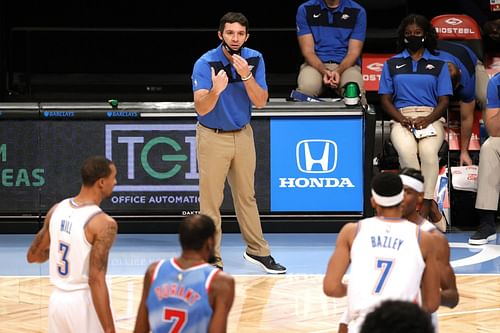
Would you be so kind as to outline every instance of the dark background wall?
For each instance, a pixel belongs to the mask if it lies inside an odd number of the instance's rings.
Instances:
[[[265,56],[271,97],[285,97],[295,85],[296,72],[302,60],[295,36],[295,16],[297,8],[303,1],[195,1],[109,0],[37,1],[37,0],[0,1],[0,50],[2,79],[0,98],[4,101],[100,101],[110,96],[130,101],[191,100],[190,75],[194,62],[205,51],[218,45],[216,31],[220,17],[228,11],[239,11],[244,13],[250,21],[250,38],[247,46],[260,50]],[[430,17],[451,10],[453,1],[359,0],[367,7],[369,32],[365,47],[366,52],[393,52],[393,41],[385,38],[381,41],[376,38],[382,36],[377,29],[383,29],[394,32],[399,21],[409,12],[420,12]],[[376,9],[379,3],[393,1],[394,9],[390,12]],[[405,8],[398,6],[403,2],[407,4]]]

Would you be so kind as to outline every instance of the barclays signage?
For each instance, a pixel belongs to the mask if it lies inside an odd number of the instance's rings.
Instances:
[[[271,212],[293,211],[346,212],[358,212],[363,210],[363,163],[362,134],[363,122],[362,118],[345,117],[345,118],[309,120],[305,122],[298,119],[272,119],[271,124]]]

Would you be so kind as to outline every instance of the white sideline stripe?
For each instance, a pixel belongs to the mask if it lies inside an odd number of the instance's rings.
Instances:
[[[500,308],[491,308],[489,309],[485,309],[475,310],[456,312],[445,313],[443,314],[438,314],[438,317],[454,316],[458,315],[471,314],[479,313],[490,312],[500,311]]]
[[[449,243],[450,247],[457,248],[465,248],[471,250],[478,250],[479,252],[473,255],[462,259],[454,260],[450,262],[451,266],[454,268],[476,264],[482,263],[500,257],[500,245],[493,244],[479,245],[470,245],[467,243],[462,243],[453,242]]]

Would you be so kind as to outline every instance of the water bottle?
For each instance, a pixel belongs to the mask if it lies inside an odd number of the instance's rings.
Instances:
[[[350,106],[354,106],[359,104],[359,98],[360,92],[358,84],[355,82],[349,82],[345,85],[344,92],[344,101],[345,105]]]

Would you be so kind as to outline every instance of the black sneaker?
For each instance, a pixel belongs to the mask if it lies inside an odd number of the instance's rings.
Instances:
[[[246,251],[243,256],[248,261],[254,264],[260,265],[267,273],[274,274],[282,274],[286,273],[286,268],[278,263],[276,263],[273,257],[269,255],[270,256],[259,256],[248,254]]]
[[[496,231],[494,230],[487,230],[484,228],[479,228],[479,230],[477,231],[469,238],[468,243],[471,245],[482,245],[486,244],[491,241],[496,241]]]

